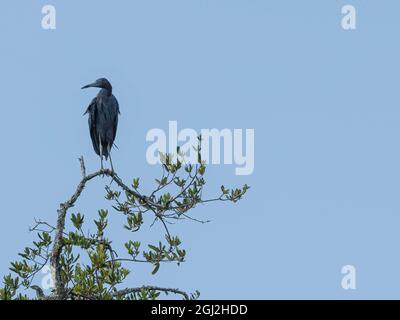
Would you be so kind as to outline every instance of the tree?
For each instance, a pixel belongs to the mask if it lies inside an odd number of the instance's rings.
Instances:
[[[146,285],[139,287],[122,287],[131,270],[126,266],[131,263],[147,263],[152,265],[152,274],[156,274],[163,262],[175,262],[179,265],[185,261],[186,252],[181,246],[181,241],[178,236],[171,235],[168,228],[168,222],[189,219],[202,223],[209,222],[198,220],[190,216],[189,211],[199,204],[220,201],[238,202],[250,187],[246,185],[238,189],[229,189],[222,186],[219,196],[209,199],[202,198],[205,181],[206,166],[201,160],[201,137],[199,137],[199,144],[196,149],[198,160],[197,164],[186,164],[178,147],[178,159],[173,159],[171,155],[160,154],[163,171],[160,179],[156,179],[155,189],[147,196],[140,192],[140,178],[135,178],[130,186],[126,185],[115,172],[106,169],[87,175],[83,157],[79,158],[82,177],[73,195],[59,207],[56,225],[40,220],[35,220],[35,225],[29,230],[37,232],[38,241],[33,241],[32,246],[25,248],[19,255],[22,260],[11,262],[11,273],[3,278],[3,286],[0,290],[0,300],[19,299],[30,299],[35,291],[37,299],[156,299],[162,294],[176,294],[185,299],[196,299],[200,296],[198,290],[190,294],[178,289]],[[161,223],[165,231],[164,239],[155,244],[149,244],[145,247],[141,242],[129,240],[125,243],[124,254],[117,253],[106,233],[109,216],[108,210],[98,210],[98,218],[94,221],[96,228],[95,234],[83,231],[87,218],[82,213],[71,213],[68,217],[71,223],[69,231],[66,225],[67,215],[81,195],[88,182],[96,178],[109,176],[118,188],[114,190],[106,186],[106,198],[113,203],[113,209],[126,217],[124,228],[134,233],[140,229],[144,222],[144,215],[151,214],[153,223],[157,222]],[[53,283],[52,293],[46,296],[41,287],[34,284],[36,274],[50,264]]]

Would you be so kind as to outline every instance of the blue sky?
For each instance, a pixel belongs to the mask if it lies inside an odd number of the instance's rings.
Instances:
[[[221,184],[237,186],[247,183],[253,188],[243,201],[235,205],[223,203],[197,207],[193,213],[197,218],[212,219],[211,223],[203,225],[188,221],[172,226],[172,232],[180,236],[188,252],[188,261],[180,267],[165,265],[156,276],[151,276],[151,267],[134,266],[130,285],[153,284],[176,287],[189,291],[200,290],[203,298],[266,298],[400,298],[400,232],[400,153],[398,145],[400,135],[398,83],[400,47],[398,40],[400,3],[394,0],[382,1],[255,0],[81,1],[38,1],[4,0],[0,9],[1,94],[2,178],[0,200],[2,208],[0,274],[7,273],[8,264],[33,238],[28,229],[35,217],[55,222],[57,206],[71,195],[80,177],[78,157],[84,154],[88,171],[98,170],[99,163],[90,142],[86,119],[82,115],[96,90],[81,91],[80,87],[102,76],[109,78],[120,104],[121,115],[113,160],[118,173],[125,181],[140,176],[146,190],[151,190],[153,179],[159,176],[160,168],[147,164],[145,154],[149,144],[145,139],[147,131],[155,127],[167,130],[169,120],[177,120],[179,128],[232,128],[255,128],[255,172],[249,176],[235,176],[233,165],[214,165],[208,169],[208,193],[217,193]],[[111,207],[103,198],[106,180],[97,180],[90,184],[74,210],[94,218],[98,209]],[[163,228],[145,226],[139,235],[121,231],[122,222],[117,215],[110,220],[114,241],[159,239]],[[341,7],[350,3],[357,8],[357,31],[344,31],[341,27]],[[53,4],[57,11],[57,30],[41,29],[41,9],[44,4]],[[341,268],[349,263],[357,269],[357,290],[343,290]]]

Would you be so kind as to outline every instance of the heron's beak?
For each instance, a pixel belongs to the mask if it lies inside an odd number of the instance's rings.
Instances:
[[[91,87],[96,87],[96,85],[97,87],[96,82],[89,84],[82,87],[81,89],[85,89]]]

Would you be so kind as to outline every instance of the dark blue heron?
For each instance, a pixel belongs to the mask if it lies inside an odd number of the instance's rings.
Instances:
[[[109,156],[112,171],[114,171],[111,156],[111,149],[113,146],[116,135],[118,123],[119,108],[118,101],[112,93],[112,87],[109,81],[105,78],[101,78],[92,83],[81,88],[83,89],[93,87],[101,88],[96,97],[92,100],[85,113],[89,115],[88,120],[90,134],[94,150],[101,159],[101,168],[103,171],[103,155],[107,161]]]

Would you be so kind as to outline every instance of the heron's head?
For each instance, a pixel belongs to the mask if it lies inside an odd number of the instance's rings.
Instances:
[[[95,87],[105,89],[111,91],[112,89],[112,87],[109,81],[105,78],[99,78],[94,82],[90,84],[84,86],[80,89],[85,89],[91,87]]]

